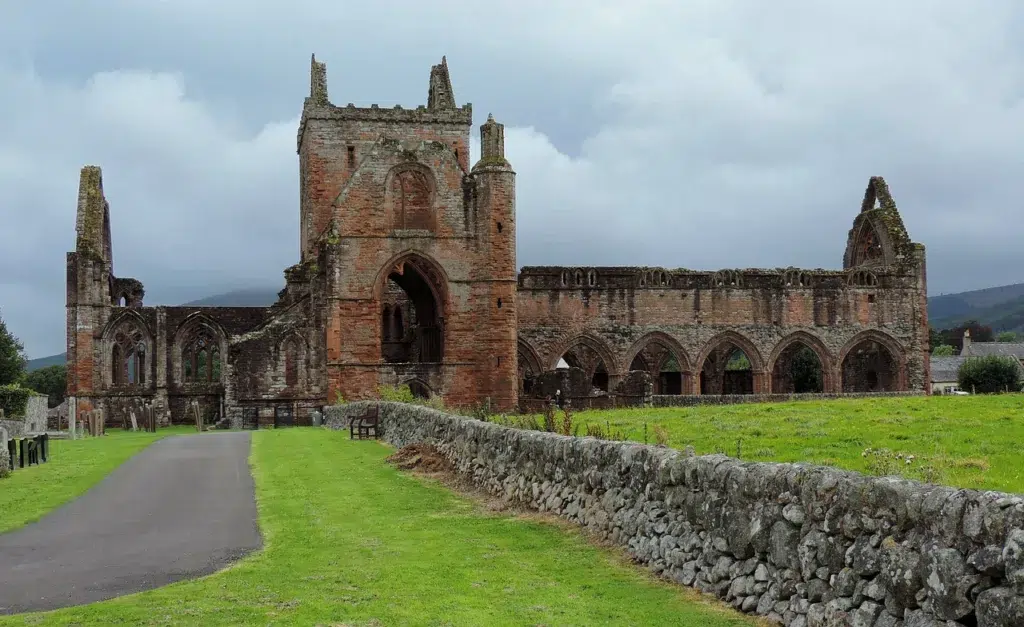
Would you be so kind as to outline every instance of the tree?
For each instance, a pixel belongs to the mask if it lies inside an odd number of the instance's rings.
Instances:
[[[22,379],[27,363],[27,359],[24,353],[24,346],[7,328],[6,324],[0,316],[0,385],[13,385]]]
[[[991,326],[984,326],[975,320],[970,320],[958,326],[940,331],[938,341],[932,341],[932,346],[936,346],[942,344],[948,344],[954,347],[958,353],[962,350],[963,335],[965,330],[970,330],[970,337],[973,342],[992,342],[994,339],[994,334]]]
[[[968,358],[961,365],[958,372],[958,387],[963,390],[981,393],[997,393],[1006,391],[1015,392],[1020,391],[1021,385],[1021,365],[1014,357],[995,355]]]
[[[997,342],[1001,342],[1010,343],[1018,341],[1018,336],[1016,332],[1012,331],[1004,331],[997,334],[996,339]]]
[[[794,355],[791,368],[795,393],[820,393],[824,390],[822,366],[816,353],[807,346],[801,346]]]
[[[956,352],[953,346],[946,344],[941,344],[936,346],[932,352],[932,356],[954,356]]]
[[[32,371],[26,374],[24,383],[27,387],[48,397],[49,408],[55,407],[64,401],[66,395],[67,365],[59,364]]]

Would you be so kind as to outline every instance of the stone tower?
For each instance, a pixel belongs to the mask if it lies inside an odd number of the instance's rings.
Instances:
[[[517,402],[516,338],[515,175],[504,157],[502,127],[491,119],[480,128],[484,150],[480,162],[470,169],[469,153],[472,105],[457,106],[446,60],[430,69],[427,103],[414,109],[332,105],[327,94],[326,66],[312,59],[310,94],[304,104],[297,142],[300,165],[301,263],[314,265],[322,280],[328,397],[352,399],[372,396],[380,385],[408,385],[420,395],[442,395],[450,404],[468,404],[489,398],[495,408],[511,409]]]

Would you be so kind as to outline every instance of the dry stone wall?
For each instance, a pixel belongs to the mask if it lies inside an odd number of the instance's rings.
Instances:
[[[427,441],[436,445],[466,477],[509,502],[561,516],[628,550],[633,558],[663,577],[717,596],[745,612],[759,615],[789,626],[946,627],[960,626],[1005,627],[1024,625],[1024,498],[1017,495],[934,486],[893,478],[877,478],[820,466],[743,462],[720,455],[697,456],[667,448],[519,430],[447,414],[423,407],[379,402],[383,438],[395,446]],[[347,427],[347,418],[363,411],[367,402],[327,408],[326,425],[339,430]]]

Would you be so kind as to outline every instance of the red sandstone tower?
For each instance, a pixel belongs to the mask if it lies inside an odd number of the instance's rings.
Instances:
[[[336,106],[328,101],[325,65],[312,59],[311,92],[305,102],[298,135],[302,263],[315,267],[323,294],[319,301],[325,323],[326,372],[329,401],[371,397],[381,385],[407,384],[420,395],[442,395],[449,404],[466,404],[489,398],[494,408],[511,409],[517,403],[516,334],[515,175],[504,156],[503,127],[490,118],[481,128],[482,158],[472,169],[468,168],[472,105],[456,106],[446,60],[431,69],[427,104],[416,109]]]

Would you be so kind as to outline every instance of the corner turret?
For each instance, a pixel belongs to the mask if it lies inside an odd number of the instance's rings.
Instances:
[[[489,114],[486,123],[480,126],[481,150],[481,158],[473,168],[474,172],[481,167],[496,167],[511,170],[511,166],[505,157],[504,144],[504,125],[496,122],[492,114]]]

